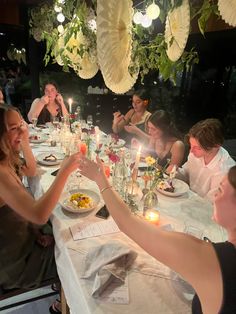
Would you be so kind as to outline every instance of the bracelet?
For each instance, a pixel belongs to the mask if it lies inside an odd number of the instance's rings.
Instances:
[[[110,185],[102,189],[101,190],[100,192],[101,194],[108,189],[110,189],[114,186]]]

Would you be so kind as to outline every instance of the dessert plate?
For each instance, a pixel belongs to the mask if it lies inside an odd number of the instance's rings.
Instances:
[[[44,152],[46,153],[41,153],[37,155],[37,161],[41,164],[47,166],[52,166],[60,164],[61,162],[64,158],[65,157],[64,154],[60,153],[56,153]]]

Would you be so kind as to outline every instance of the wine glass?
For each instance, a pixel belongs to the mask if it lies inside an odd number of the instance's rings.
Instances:
[[[88,115],[87,118],[87,124],[89,128],[90,130],[93,124],[93,119],[92,115]]]
[[[32,128],[35,129],[37,124],[38,120],[35,116],[33,119],[32,117]]]

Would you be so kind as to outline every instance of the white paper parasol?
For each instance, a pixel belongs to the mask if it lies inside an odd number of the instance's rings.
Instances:
[[[187,41],[190,29],[190,9],[188,0],[183,0],[182,5],[173,9],[173,10],[169,12],[166,19],[165,32],[165,41],[167,45],[167,54],[170,60],[174,62],[178,60],[181,56],[185,48]]]
[[[131,61],[132,39],[131,33],[133,12],[131,0],[118,0],[120,1],[112,0],[97,0],[97,46],[98,62],[106,85],[114,92],[119,93],[123,93],[129,90],[133,85],[137,79],[137,75],[131,76],[128,69]]]
[[[86,52],[85,51],[82,58],[81,58],[79,66],[75,66],[73,67],[75,71],[81,78],[85,79],[89,79],[95,76],[98,71],[97,59],[94,57],[95,58],[90,57],[88,53]]]
[[[221,16],[224,21],[230,25],[235,27],[236,25],[236,0],[218,0],[218,8]]]

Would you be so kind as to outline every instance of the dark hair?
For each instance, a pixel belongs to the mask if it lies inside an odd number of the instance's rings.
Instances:
[[[236,192],[236,165],[232,167],[231,167],[228,173],[228,179],[230,183],[235,190]]]
[[[59,93],[59,89],[57,83],[54,81],[46,81],[45,83],[44,81],[43,88],[43,93],[47,85],[49,85],[49,84],[54,86],[57,90]]]
[[[160,129],[163,133],[163,136],[166,138],[174,137],[179,138],[181,138],[180,132],[177,129],[174,123],[171,118],[170,114],[167,112],[163,110],[157,110],[150,116],[147,122],[151,122],[155,127]]]
[[[147,90],[143,88],[141,89],[136,90],[133,94],[134,95],[138,96],[139,98],[143,100],[147,100],[150,101],[150,96]]]
[[[223,133],[223,128],[221,123],[218,119],[214,119],[212,118],[210,119],[202,120],[196,123],[189,131],[187,136],[188,138],[192,137],[198,140],[199,143],[204,150],[209,150],[218,145],[222,145],[224,140]]]

